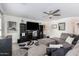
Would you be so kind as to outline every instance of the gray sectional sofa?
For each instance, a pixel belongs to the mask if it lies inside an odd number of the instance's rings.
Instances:
[[[46,49],[47,49],[49,44],[51,43],[52,44],[63,44],[63,47],[66,48],[71,47],[71,49],[66,53],[64,54],[67,56],[72,55],[77,56],[75,55],[79,55],[77,51],[74,55],[75,49],[78,51],[79,51],[79,47],[78,49],[79,44],[77,42],[79,38],[79,36],[74,35],[67,33],[62,33],[60,38],[55,37],[53,38],[48,38],[40,39],[39,41],[39,45],[38,46],[34,46],[29,49],[28,52],[28,56],[42,56],[47,55],[46,52],[47,54]],[[65,41],[68,36],[70,36],[74,37],[74,43],[73,41],[71,45],[66,42]],[[78,47],[76,49],[75,45],[76,46]],[[77,37],[77,38],[76,39],[76,37]],[[78,44],[76,44],[76,43],[77,43]],[[73,47],[74,47],[74,48],[73,49]],[[53,52],[52,51],[52,53],[53,53]],[[58,55],[57,54],[57,56],[58,56]]]

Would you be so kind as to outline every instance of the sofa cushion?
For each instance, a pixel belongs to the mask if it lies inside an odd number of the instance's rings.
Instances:
[[[63,56],[72,48],[69,47],[67,48],[57,48],[56,51],[52,52],[51,55],[54,56]]]
[[[62,40],[63,38],[64,42],[69,35],[68,33],[62,33],[60,37]]]
[[[63,44],[61,43],[66,42],[62,39],[57,37],[54,37],[50,39],[55,40],[55,44]]]
[[[42,44],[38,46],[35,46],[35,45],[31,47],[28,51],[28,56],[42,56],[46,54],[46,49],[48,47]]]
[[[41,39],[39,40],[39,44],[49,45],[47,44],[51,43],[55,44],[55,40],[48,38],[43,38],[45,39]]]
[[[58,40],[56,40],[56,43],[59,44],[63,44],[65,41],[62,39]]]
[[[65,47],[64,48],[72,47],[73,45],[66,42],[62,39],[60,38],[53,38],[53,40],[57,40],[55,42],[55,44],[61,44]],[[51,42],[50,44],[52,44]]]
[[[73,45],[66,42],[65,42],[61,44],[64,46],[62,47],[67,48],[74,46]]]

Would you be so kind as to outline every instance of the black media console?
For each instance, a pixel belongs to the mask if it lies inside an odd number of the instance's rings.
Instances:
[[[20,23],[20,38],[18,39],[18,43],[20,43],[28,41],[35,40],[43,38],[43,25],[39,25],[39,29],[33,30],[32,29],[30,30],[27,29],[27,22],[26,24],[22,23]],[[31,27],[32,25],[29,26]],[[28,26],[28,28],[29,28],[29,27]],[[34,27],[32,27],[32,28],[33,28]]]

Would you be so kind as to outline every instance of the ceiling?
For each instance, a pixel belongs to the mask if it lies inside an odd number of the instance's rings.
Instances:
[[[72,17],[79,16],[79,11],[78,13],[79,9],[79,3],[0,3],[0,8],[4,14],[14,15],[17,16],[26,17],[31,19],[42,20],[46,18],[48,16],[42,12],[49,12],[47,11],[53,10],[60,9],[61,16],[55,17],[56,18],[61,18],[68,17]]]

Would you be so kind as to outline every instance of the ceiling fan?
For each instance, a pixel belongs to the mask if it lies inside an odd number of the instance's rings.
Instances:
[[[43,13],[48,15],[49,16],[49,20],[50,18],[51,20],[52,16],[61,16],[61,15],[57,13],[61,10],[59,9],[58,9],[54,11],[52,10],[48,12],[43,12]]]

